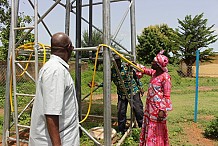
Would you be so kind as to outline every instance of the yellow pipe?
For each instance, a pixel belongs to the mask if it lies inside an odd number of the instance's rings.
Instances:
[[[22,76],[26,71],[28,67],[29,63],[29,62],[26,64],[25,70],[24,68],[23,72],[19,75],[16,76]],[[28,61],[31,61],[30,60],[32,56],[33,52],[32,52],[29,57]]]
[[[13,72],[11,70],[10,79],[10,100],[11,112],[15,112],[14,111],[12,100],[12,80],[13,82],[12,77]],[[12,55],[10,58],[10,67],[12,70]]]
[[[142,72],[145,72],[143,70],[136,65],[126,58],[121,54],[113,48],[105,44],[100,44],[100,46],[108,47],[109,48],[118,55],[124,60],[128,63],[132,65],[134,68]]]
[[[96,73],[96,69],[97,63],[98,55],[100,48],[100,46],[99,46],[96,53],[95,62],[93,75],[92,79],[91,90],[89,105],[87,113],[85,117],[82,121],[78,122],[80,123],[84,122],[87,118],[88,117],[91,110],[92,98],[94,86],[95,77]]]
[[[79,122],[80,123],[84,122],[87,118],[88,117],[91,110],[92,98],[94,86],[96,71],[97,62],[99,51],[101,47],[105,47],[109,48],[118,55],[124,60],[133,66],[133,67],[142,72],[144,72],[143,70],[127,59],[113,48],[105,44],[100,44],[98,47],[96,54],[95,61],[94,70],[92,80],[91,88],[90,97],[88,109],[87,113],[84,119]]]
[[[10,95],[10,100],[11,112],[14,112],[13,104],[12,99],[12,81],[13,83],[12,72],[10,75],[10,93],[9,97]],[[25,44],[18,47],[17,50],[23,48],[23,49],[27,49],[34,50],[33,47],[34,43],[32,42]],[[46,52],[45,47],[51,47],[40,43],[38,44],[41,45],[43,49],[44,53],[43,61],[43,65],[46,61]],[[19,75],[17,76],[22,76],[24,74],[28,67],[29,63],[27,63],[25,68],[23,72]],[[12,70],[12,57],[10,57],[10,66]],[[30,54],[30,56],[28,60],[29,62],[32,56],[33,52]]]

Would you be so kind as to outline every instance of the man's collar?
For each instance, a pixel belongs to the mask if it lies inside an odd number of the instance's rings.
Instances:
[[[55,59],[60,62],[60,63],[68,69],[69,69],[69,66],[63,59],[56,55],[52,54],[50,58]]]

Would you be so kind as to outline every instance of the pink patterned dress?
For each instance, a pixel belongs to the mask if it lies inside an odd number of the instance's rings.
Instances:
[[[146,103],[143,120],[142,128],[140,136],[140,146],[169,146],[168,132],[167,127],[166,118],[167,120],[167,111],[173,110],[172,109],[172,103],[170,99],[171,85],[171,79],[170,75],[166,72],[158,76],[154,76],[156,71],[152,69],[148,69],[144,67],[143,70],[144,70],[144,74],[151,76],[150,82],[149,84],[147,96]],[[158,114],[160,110],[164,111],[165,115],[162,121],[157,121]]]

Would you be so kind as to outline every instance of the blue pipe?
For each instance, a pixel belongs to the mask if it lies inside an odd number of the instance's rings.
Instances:
[[[198,87],[199,73],[199,57],[200,51],[198,50],[196,50],[196,88],[195,97],[195,101],[194,116],[194,122],[197,122],[197,118],[198,108]]]

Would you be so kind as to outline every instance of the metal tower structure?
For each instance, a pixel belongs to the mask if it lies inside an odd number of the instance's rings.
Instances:
[[[89,4],[83,4],[81,0],[64,0],[65,4],[60,0],[53,0],[54,2],[41,17],[38,11],[38,0],[28,0],[34,11],[34,25],[29,27],[19,27],[17,23],[20,3],[20,0],[11,0],[11,23],[9,43],[7,65],[6,87],[6,91],[4,111],[4,121],[2,143],[3,146],[7,146],[11,142],[16,142],[16,146],[20,146],[20,142],[28,142],[28,139],[22,139],[21,132],[29,129],[29,124],[25,123],[20,123],[22,117],[30,108],[34,100],[35,94],[29,91],[30,87],[26,87],[23,90],[17,87],[21,83],[17,81],[23,80],[22,85],[25,86],[25,82],[32,82],[32,88],[34,91],[38,76],[38,72],[40,67],[39,62],[39,57],[41,52],[45,52],[39,44],[38,39],[38,24],[42,23],[50,37],[52,34],[46,25],[43,20],[57,5],[61,5],[65,10],[65,33],[69,35],[71,29],[70,26],[70,18],[72,13],[76,15],[76,50],[76,64],[75,68],[76,76],[76,89],[80,110],[79,116],[81,117],[81,50],[85,50],[81,46],[81,31],[82,21],[86,22],[89,26],[90,41],[93,28],[100,31],[92,22],[93,5],[102,5],[103,40],[106,45],[110,46],[113,41],[116,45],[121,49],[127,52],[126,54],[130,54],[135,62],[136,33],[135,22],[135,0],[104,0],[96,2],[93,0],[89,0]],[[104,85],[103,89],[104,101],[104,145],[111,146],[111,72],[111,53],[109,48],[105,47],[103,49],[103,56]],[[129,6],[124,14],[123,18],[120,22],[114,35],[111,35],[111,12],[110,5],[115,2],[128,2]],[[130,14],[131,34],[131,51],[129,51],[115,40],[116,37],[128,13]],[[34,58],[27,61],[19,61],[17,58],[17,47],[23,43],[23,40],[34,30],[34,50],[22,50],[33,54]],[[82,17],[82,7],[89,7],[89,21]],[[25,63],[32,64],[36,73],[29,73],[24,66]],[[25,29],[25,35],[17,41],[17,31]],[[19,105],[20,101],[23,101],[27,104],[23,110]],[[19,72],[26,75],[23,78],[18,76]],[[28,101],[23,99],[28,98]]]

